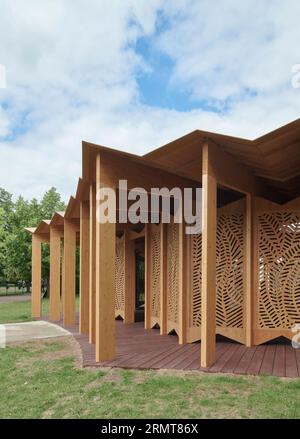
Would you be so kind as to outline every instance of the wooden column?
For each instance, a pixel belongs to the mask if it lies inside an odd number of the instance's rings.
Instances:
[[[161,260],[160,293],[160,334],[163,335],[167,334],[167,281],[168,277],[167,256],[167,224],[160,223],[160,250]]]
[[[145,225],[145,314],[144,321],[145,329],[151,329],[151,265],[152,261],[151,252],[151,224],[149,223]]]
[[[203,229],[202,236],[202,304],[201,313],[202,317],[201,322],[201,367],[207,367],[213,364],[215,360],[216,330],[216,229],[217,207],[217,183],[211,167],[210,153],[209,144],[203,145],[203,152],[202,161],[203,165],[202,182],[202,225]]]
[[[134,323],[135,317],[135,247],[134,240],[130,239],[128,229],[125,232],[125,268],[125,302],[124,319],[124,323]]]
[[[89,243],[90,235],[89,231],[90,225],[89,221],[90,221],[89,203],[86,201],[82,201],[80,205],[80,312],[79,329],[80,333],[89,334]]]
[[[187,266],[186,243],[185,224],[183,220],[179,227],[179,268],[178,266],[179,274],[179,335],[178,333],[179,340],[179,344],[182,344],[186,342],[186,335],[187,328],[186,324],[187,314]]]
[[[32,318],[41,318],[41,239],[36,235],[32,233]]]
[[[54,227],[50,225],[50,320],[55,321],[60,320],[60,248],[61,232]]]
[[[64,325],[70,326],[75,324],[75,311],[76,305],[75,301],[76,297],[76,286],[75,282],[76,270],[76,228],[71,220],[65,219],[64,222],[64,264],[65,268],[64,273],[64,293],[65,297],[64,302]]]
[[[61,241],[61,295],[62,313],[63,317],[64,315],[64,311],[65,307],[64,303],[65,299],[65,273],[64,254],[64,238],[62,238]]]
[[[106,223],[102,224],[96,219],[96,361],[112,360],[115,356],[115,254],[116,250],[115,235],[116,231],[115,223]],[[100,153],[98,153],[96,159],[96,190],[98,191],[101,187],[101,170]],[[100,201],[95,204],[99,207]]]
[[[95,343],[96,323],[95,324],[96,306],[96,188],[94,184],[90,185],[89,218],[89,343]]]

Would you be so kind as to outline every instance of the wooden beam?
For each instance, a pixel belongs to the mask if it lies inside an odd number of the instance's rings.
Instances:
[[[167,290],[168,286],[167,285],[168,277],[167,254],[167,224],[160,223],[160,253],[161,257],[160,286],[160,334],[163,335],[167,334]]]
[[[179,340],[179,344],[182,344],[186,342],[187,334],[187,297],[187,266],[186,243],[185,224],[183,220],[179,225],[179,264],[178,268],[179,272],[179,335],[178,333]]]
[[[203,146],[203,166],[202,185],[203,189],[202,200],[202,225],[203,229],[202,236],[202,304],[201,313],[202,317],[201,322],[201,367],[207,367],[213,364],[215,360],[216,314],[216,230],[217,208],[217,185],[215,177],[210,174],[210,149],[208,143]]]
[[[80,312],[79,329],[80,333],[89,334],[89,246],[90,234],[89,230],[90,226],[90,219],[89,202],[85,201],[81,201],[80,208]]]
[[[60,251],[61,231],[50,225],[50,320],[55,321],[60,320]]]
[[[89,218],[89,279],[89,343],[95,343],[96,325],[95,321],[96,311],[96,186],[92,184],[90,185]]]
[[[246,194],[249,193],[256,194],[261,192],[262,188],[255,176],[247,167],[237,161],[234,157],[223,150],[212,141],[208,141],[203,144],[202,157],[205,153],[205,149],[209,146],[210,152],[210,158],[209,163],[202,163],[203,169],[203,175],[208,171],[204,168],[209,166],[209,175],[214,176],[218,184],[232,189]]]
[[[32,237],[32,318],[41,318],[41,240],[38,235],[33,234]]]
[[[77,228],[74,224],[72,220],[64,219],[64,263],[65,267],[64,274],[64,291],[65,295],[64,304],[64,325],[70,326],[75,324],[75,317],[76,305],[75,301],[76,295],[76,286],[75,282],[76,270],[76,230]]]
[[[151,329],[151,265],[152,261],[151,250],[151,224],[149,223],[145,225],[145,315],[144,319],[145,329]]]
[[[96,219],[96,362],[114,359],[115,355],[115,260],[116,246],[115,239],[116,227],[114,223],[101,223]],[[100,153],[98,153],[96,159],[96,191],[100,190],[101,186],[101,168]],[[100,203],[98,200],[95,206],[99,207]]]
[[[149,192],[150,192],[152,187],[166,187],[170,189],[177,187],[182,189],[187,188],[195,188],[199,186],[199,183],[193,180],[179,176],[174,173],[163,170],[159,170],[148,163],[134,160],[127,157],[123,157],[118,153],[117,155],[106,150],[106,151],[101,152],[102,172],[102,183],[106,185],[108,183],[117,188],[120,179],[127,179],[128,189],[132,189],[141,185],[141,174],[143,177],[143,188]],[[95,181],[93,175],[90,175],[89,180],[90,182]]]
[[[125,243],[124,241],[125,249],[125,302],[124,319],[124,323],[134,323],[135,317],[135,246],[134,241],[130,239],[129,231],[125,231]]]

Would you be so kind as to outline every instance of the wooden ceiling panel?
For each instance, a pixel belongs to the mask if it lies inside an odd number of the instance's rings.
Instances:
[[[281,151],[284,146],[290,144],[294,143],[299,142],[300,135],[299,118],[298,120],[267,135],[257,139],[253,142],[260,148],[265,155],[269,155],[277,151]]]

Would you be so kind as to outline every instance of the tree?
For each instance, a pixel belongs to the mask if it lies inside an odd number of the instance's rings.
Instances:
[[[0,207],[4,210],[5,214],[9,214],[12,211],[13,207],[12,195],[4,189],[0,187]]]
[[[15,203],[13,211],[11,214],[10,223],[10,230],[6,239],[6,243],[5,247],[6,252],[5,259],[5,270],[4,270],[7,280],[17,281],[18,280],[30,280],[31,274],[31,238],[25,227],[37,225],[41,218],[41,209],[37,201],[38,200],[26,201],[23,197],[19,197]]]
[[[5,210],[0,205],[0,280],[5,278],[5,273],[4,275],[5,263],[5,245],[7,232],[8,233],[6,229],[6,217]]]
[[[35,199],[28,201],[21,196],[13,203],[11,195],[3,189],[0,189],[0,277],[13,281],[22,280],[29,281],[31,278],[31,237],[24,227],[34,227],[43,219],[50,219],[55,211],[60,210],[64,210],[65,206],[55,188],[51,188],[43,197],[40,203]],[[49,278],[49,245],[43,245],[42,256],[42,265],[43,269],[42,274],[43,278]]]
[[[61,198],[60,194],[57,192],[56,188],[52,187],[44,195],[41,201],[40,207],[41,211],[41,219],[50,219],[55,211],[65,211],[65,205]],[[49,245],[45,244],[46,245],[42,245],[42,277],[45,279],[49,279],[50,251]]]
[[[41,201],[41,211],[42,219],[51,219],[52,215],[53,215],[54,211],[62,211],[65,209],[65,205],[61,199],[61,195],[57,192],[56,188],[53,187],[45,193]]]
[[[6,247],[6,241],[9,233],[11,229],[10,225],[11,215],[13,210],[13,206],[12,195],[4,189],[0,187],[0,280],[5,279],[5,269]]]

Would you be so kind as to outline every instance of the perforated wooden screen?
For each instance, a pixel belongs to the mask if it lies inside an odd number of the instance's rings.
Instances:
[[[187,331],[186,338],[188,342],[200,340],[201,336],[201,310],[202,266],[202,234],[195,235],[190,235],[187,237],[188,249],[190,256],[190,269],[188,275],[189,286],[188,290],[187,317]]]
[[[116,317],[120,316],[124,318],[125,296],[125,237],[124,235],[121,237],[116,237],[116,247],[115,270],[116,290],[115,301],[115,313]]]
[[[255,214],[253,227],[255,234],[256,250],[253,254],[253,273],[258,272],[253,290],[254,312],[254,344],[283,335],[289,337],[293,334],[289,331],[295,323],[300,323],[300,198],[285,205],[278,205],[256,197],[254,201]],[[217,288],[216,321],[216,332],[241,342],[245,342],[245,241],[245,198],[218,209],[217,228],[216,276]],[[187,298],[187,342],[200,340],[201,318],[201,302],[202,238],[200,234],[188,236],[189,268]],[[179,224],[167,224],[167,332],[174,330],[178,333],[179,325],[179,281]],[[161,278],[161,230],[160,225],[151,224],[150,256],[149,260],[151,280],[150,301],[151,326],[160,324]],[[116,238],[116,294],[115,305],[116,315],[124,316],[125,282],[125,237]]]
[[[192,247],[191,245],[192,259],[192,274],[191,278],[192,282],[191,295],[191,305],[192,311],[190,315],[191,319],[190,324],[193,328],[201,325],[201,294],[202,272],[202,234],[198,234],[196,235],[191,235]]]
[[[217,269],[216,273],[217,283],[216,324],[217,326],[217,332],[230,338],[240,341],[244,341],[244,304],[245,282],[244,276],[245,268],[245,198],[238,201],[225,206],[225,207],[218,209],[217,234],[217,258],[216,263]]]
[[[217,333],[223,334],[230,338],[240,341],[244,341],[244,279],[245,249],[245,201],[243,199],[230,204],[222,208],[218,209],[217,232],[217,250],[216,259],[217,269],[216,273],[217,283],[217,296],[216,313]],[[200,339],[201,315],[201,284],[202,278],[201,274],[202,268],[202,237],[200,233],[199,235],[191,235],[190,240],[191,262],[191,272],[190,276],[191,282],[190,288],[188,309],[189,311],[187,337],[188,341],[192,342]]]
[[[258,200],[257,214],[258,252],[258,279],[257,322],[258,328],[265,329],[277,329],[290,330],[295,323],[300,323],[300,200],[299,198],[285,205],[276,205],[261,199]],[[279,333],[274,332],[274,337],[280,335],[280,330]]]
[[[151,268],[150,272],[151,274],[151,287],[150,291],[151,299],[150,303],[151,305],[150,309],[151,317],[151,326],[154,326],[160,322],[160,285],[161,263],[161,257],[160,234],[160,225],[151,224],[151,259],[150,257]]]
[[[177,224],[171,223],[167,225],[167,255],[168,265],[167,288],[167,321],[167,331],[170,332],[174,330],[178,333],[178,325],[179,317],[178,313],[179,309],[179,225]]]

